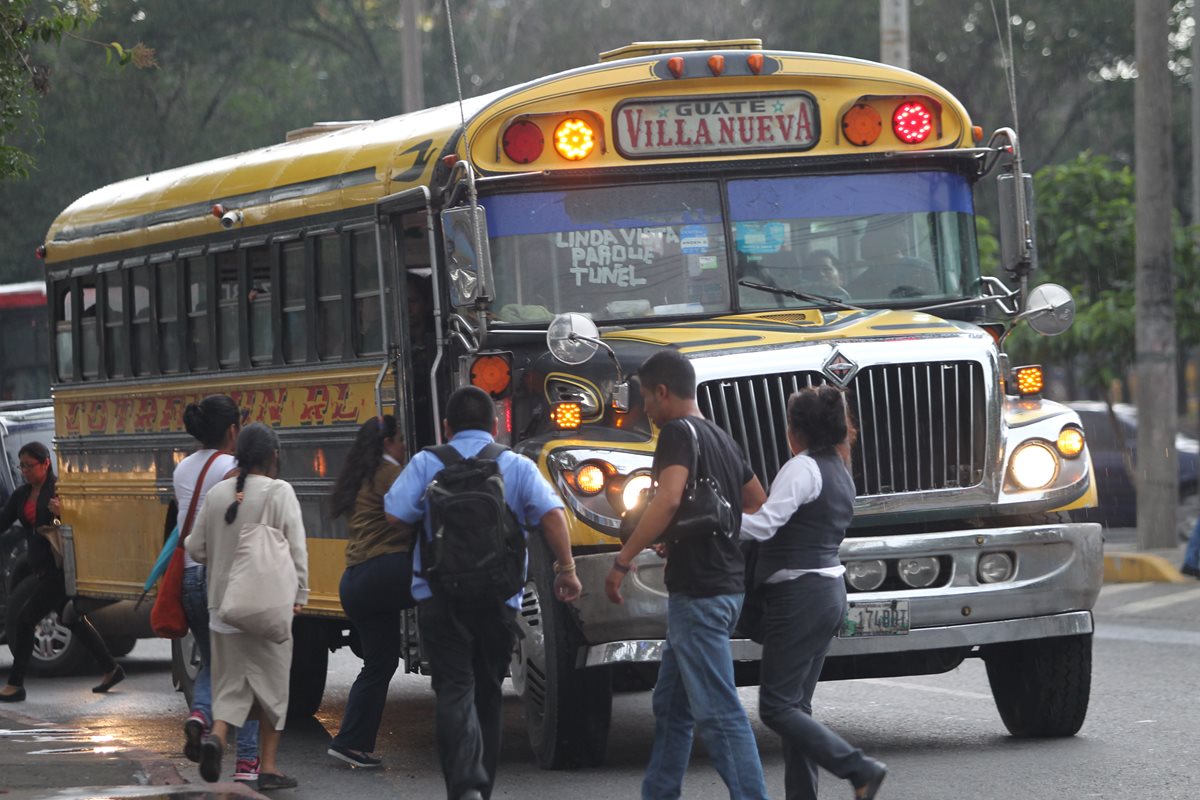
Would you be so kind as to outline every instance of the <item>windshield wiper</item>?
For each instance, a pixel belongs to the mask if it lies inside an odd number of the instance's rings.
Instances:
[[[827,308],[839,308],[854,311],[863,311],[863,308],[827,296],[803,292],[766,285],[740,279],[739,285],[776,295],[784,296],[818,305],[822,311]]]

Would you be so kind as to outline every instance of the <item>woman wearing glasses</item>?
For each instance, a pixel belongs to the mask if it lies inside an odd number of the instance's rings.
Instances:
[[[237,463],[234,452],[238,435],[247,417],[227,395],[210,395],[198,403],[188,403],[183,414],[185,430],[199,442],[200,448],[180,462],[172,476],[181,527],[190,515],[196,517],[209,490],[226,477],[236,475]],[[183,604],[187,620],[201,657],[201,665],[194,684],[190,714],[184,723],[185,757],[197,764],[200,760],[202,739],[212,728],[211,658],[206,568],[185,552],[185,569],[183,585]],[[233,777],[235,781],[250,783],[257,781],[259,771],[258,720],[249,720],[238,731],[236,741],[236,767]],[[190,511],[194,502],[196,506],[195,514]]]
[[[63,569],[57,565],[49,540],[36,532],[39,526],[54,524],[61,511],[55,488],[56,481],[48,448],[40,442],[30,442],[19,450],[19,466],[26,483],[15,491],[0,512],[0,530],[4,530],[19,520],[25,532],[28,557],[35,576],[35,589],[17,612],[15,629],[9,631],[13,661],[6,684],[0,691],[0,702],[19,702],[26,699],[24,677],[34,649],[36,625],[49,613],[58,612],[61,618],[67,599]],[[124,670],[116,663],[99,635],[84,615],[76,614],[73,622],[62,621],[105,669],[101,683],[92,689],[97,693],[105,693],[125,677]]]

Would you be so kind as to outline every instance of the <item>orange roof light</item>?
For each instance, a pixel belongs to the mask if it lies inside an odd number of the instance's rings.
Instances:
[[[477,357],[471,366],[470,374],[471,384],[487,392],[491,397],[498,398],[504,395],[511,386],[511,365],[504,355],[488,354]]]
[[[1015,368],[1013,382],[1020,396],[1030,396],[1040,394],[1044,388],[1044,374],[1041,365],[1034,365]]]
[[[751,72],[755,75],[760,75],[764,65],[764,56],[760,53],[755,53],[747,56],[747,64]]]
[[[907,101],[898,105],[893,114],[892,121],[893,131],[900,140],[907,144],[918,144],[928,139],[933,130],[933,114],[924,103],[917,101]]]
[[[873,107],[864,103],[857,103],[848,110],[842,119],[842,131],[847,140],[852,144],[858,146],[867,146],[873,144],[878,138],[882,130],[882,121],[880,113]]]
[[[681,78],[684,72],[684,59],[679,56],[672,56],[667,62],[669,71],[676,78]]]
[[[711,72],[715,76],[719,76],[724,72],[725,66],[725,60],[723,55],[713,55],[708,58],[707,62]]]
[[[580,404],[572,402],[557,403],[551,410],[550,417],[556,428],[563,430],[574,430],[580,427],[582,416]]]
[[[595,132],[589,124],[580,118],[569,118],[559,124],[554,132],[555,149],[562,158],[572,161],[578,161],[588,156],[596,146],[596,137]]]

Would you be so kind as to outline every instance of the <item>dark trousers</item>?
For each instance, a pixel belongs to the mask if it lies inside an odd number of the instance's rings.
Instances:
[[[6,682],[12,686],[23,686],[25,675],[35,646],[35,630],[40,621],[49,613],[56,612],[60,615],[60,621],[98,661],[106,673],[115,668],[116,664],[99,634],[84,615],[76,615],[76,619],[69,624],[63,623],[61,617],[68,598],[65,590],[64,575],[61,570],[53,569],[36,576],[33,592],[16,614],[17,625],[15,630],[8,631],[13,655],[13,663]]]
[[[761,720],[782,737],[785,766],[785,791],[787,800],[817,800],[818,765],[839,777],[861,783],[866,762],[863,753],[812,717],[812,697],[831,643],[845,616],[846,592],[843,580],[811,574],[777,584],[765,584],[761,589],[765,609],[759,707]]]
[[[419,602],[419,626],[423,648],[432,667],[432,683],[436,696],[436,733],[438,752],[447,788],[447,800],[458,800],[467,790],[476,789],[486,798],[491,798],[501,741],[502,715],[502,683],[506,675],[515,638],[515,609],[501,604],[464,607],[438,597]]]
[[[402,611],[413,606],[411,595],[412,567],[411,557],[408,553],[392,553],[346,568],[340,583],[339,592],[342,605],[357,631],[361,645],[363,665],[350,691],[341,726],[334,742],[342,747],[367,753],[373,753],[390,682],[397,669],[401,655],[400,627]]]

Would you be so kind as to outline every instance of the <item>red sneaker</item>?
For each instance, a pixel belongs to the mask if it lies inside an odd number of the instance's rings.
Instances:
[[[260,765],[260,759],[256,757],[253,759],[238,759],[233,777],[233,781],[250,783],[257,782],[259,777]]]
[[[197,710],[192,712],[183,725],[185,740],[184,753],[186,758],[194,763],[199,763],[201,754],[201,744],[203,736],[210,732],[210,727],[208,721],[202,712]]]

